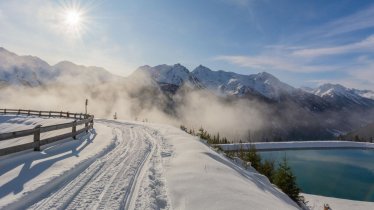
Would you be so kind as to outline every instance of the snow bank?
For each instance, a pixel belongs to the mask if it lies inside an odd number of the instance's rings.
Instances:
[[[328,204],[332,210],[365,210],[374,209],[374,203],[372,202],[368,202],[358,201],[343,199],[328,197],[321,196],[308,194],[303,194],[303,195],[308,203],[307,205],[309,206],[311,210],[319,210],[323,209],[324,204]]]
[[[273,150],[301,149],[325,149],[332,148],[345,149],[343,148],[350,149],[374,149],[374,143],[363,142],[343,141],[291,141],[289,142],[257,142],[253,143],[231,144],[218,144],[222,149],[226,151],[232,151],[241,149],[248,150],[251,145],[255,145],[256,149],[260,151]]]
[[[96,124],[94,130],[86,134],[84,133],[79,136],[77,140],[64,140],[42,147],[42,152],[26,151],[22,152],[0,157],[0,209],[13,209],[19,206],[26,206],[47,196],[52,192],[58,189],[59,185],[72,179],[89,165],[97,157],[108,152],[115,145],[115,139],[113,139],[112,130],[104,125]],[[0,124],[1,131],[6,130],[13,130],[27,127],[37,123],[47,124],[56,122],[62,119],[53,119],[47,120],[39,118],[34,118],[14,117],[13,119],[9,118],[6,124]],[[9,120],[18,121],[21,123],[9,123]],[[28,122],[26,124],[21,122]]]
[[[173,209],[254,209],[258,210],[263,209],[274,209],[283,210],[298,209],[298,206],[282,192],[274,187],[267,178],[255,172],[246,170],[238,166],[223,156],[217,153],[194,137],[176,128],[170,126],[152,125],[151,127],[159,131],[166,141],[167,145],[164,145],[165,176],[169,194]]]

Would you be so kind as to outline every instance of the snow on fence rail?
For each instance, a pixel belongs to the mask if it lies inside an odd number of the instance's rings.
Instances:
[[[94,116],[88,114],[50,111],[23,110],[21,109],[0,109],[0,114],[33,115],[31,116],[48,117],[55,117],[75,119],[73,122],[59,124],[47,126],[42,127],[41,125],[37,125],[35,128],[5,133],[0,133],[0,141],[10,140],[21,137],[29,136],[33,135],[33,142],[28,143],[10,147],[0,149],[0,156],[1,156],[29,149],[34,149],[34,151],[40,151],[40,146],[48,144],[61,140],[72,137],[76,140],[76,136],[84,132],[88,132],[89,129],[93,128],[93,122]],[[40,135],[41,133],[48,132],[56,130],[64,129],[67,128],[72,128],[72,131],[64,134],[58,135],[41,140]],[[86,125],[81,129],[77,130],[77,126],[82,125]]]
[[[216,144],[216,146],[219,146],[222,150],[227,151],[233,151],[248,150],[252,144],[254,145],[258,151],[271,151],[294,150],[312,150],[335,149],[374,149],[374,143],[363,142],[343,141],[294,141],[292,142],[262,142],[248,143],[226,144]]]

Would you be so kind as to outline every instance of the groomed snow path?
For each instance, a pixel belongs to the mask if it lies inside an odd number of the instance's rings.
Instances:
[[[113,128],[113,133],[116,137],[117,143],[116,147],[109,153],[99,158],[83,171],[73,180],[46,198],[30,207],[33,209],[134,209],[135,207],[139,209],[168,209],[169,205],[163,183],[158,180],[159,183],[151,184],[147,186],[137,186],[143,184],[144,174],[151,171],[153,176],[160,173],[157,170],[158,156],[159,149],[152,131],[140,125],[120,123],[113,121],[102,120],[98,123],[102,123]],[[152,188],[152,193],[147,193],[147,188]],[[142,200],[136,198],[142,196]]]

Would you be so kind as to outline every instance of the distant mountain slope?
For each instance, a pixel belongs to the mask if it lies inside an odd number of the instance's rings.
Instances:
[[[224,94],[231,95],[243,96],[249,92],[259,94],[269,99],[277,100],[284,94],[290,94],[297,90],[296,89],[282,82],[272,75],[266,72],[259,73],[254,75],[242,75],[231,72],[219,71],[213,71],[206,67],[201,65],[192,71],[192,75],[206,87]]]
[[[353,89],[354,92],[362,97],[374,100],[374,91],[368,90],[361,90]]]
[[[254,98],[270,102],[292,102],[311,111],[315,111],[319,112],[327,110],[356,109],[361,109],[374,108],[374,100],[366,97],[362,97],[365,93],[367,97],[371,91],[363,91],[346,88],[340,85],[325,84],[315,89],[309,88],[303,88],[297,89],[281,81],[274,76],[266,72],[250,75],[243,75],[232,72],[221,71],[214,71],[204,66],[200,65],[191,72],[186,68],[179,64],[169,65],[164,64],[153,67],[145,66],[138,68],[131,77],[141,72],[148,76],[160,86],[163,91],[175,94],[179,88],[186,84],[192,85],[193,87],[206,89],[212,91],[214,94],[224,96],[233,96],[241,98]]]
[[[363,141],[368,141],[373,142],[374,140],[374,123],[367,125],[345,135],[343,138],[347,140],[353,140],[358,141],[356,140]]]
[[[152,116],[162,116],[174,122],[189,117],[189,111],[194,112],[207,104],[213,105],[216,103],[225,109],[235,109],[228,112],[236,115],[239,121],[243,118],[252,119],[253,115],[247,116],[254,109],[262,118],[262,130],[255,133],[256,139],[311,139],[332,138],[336,135],[349,132],[374,121],[374,101],[371,97],[374,91],[366,90],[349,89],[340,85],[326,84],[316,88],[295,88],[281,81],[274,76],[266,72],[249,75],[245,75],[223,71],[214,71],[204,66],[200,65],[191,72],[185,67],[180,64],[171,65],[141,66],[128,77],[122,77],[114,75],[103,68],[78,65],[68,61],[64,61],[52,66],[37,57],[29,56],[19,56],[0,47],[0,88],[11,87],[31,87],[34,91],[36,87],[43,87],[33,94],[37,95],[42,91],[52,92],[64,98],[67,94],[60,95],[61,89],[71,91],[72,86],[76,95],[88,97],[101,102],[103,107],[100,111],[107,114],[111,114],[113,110],[126,109],[126,115],[136,118],[140,115],[146,118],[145,110],[152,110]],[[203,115],[199,114],[191,121],[203,126],[198,118]],[[6,101],[5,91],[1,99]],[[204,117],[210,117],[203,112]],[[247,129],[252,129],[250,124]],[[75,97],[69,93],[70,97]]]
[[[185,67],[179,64],[171,65],[173,66],[162,64],[164,65],[160,65],[153,67],[147,66],[149,65],[139,67],[136,71],[142,71],[148,73],[153,79],[159,83],[165,83],[180,86],[186,81],[187,81],[190,75],[190,74],[189,70]]]
[[[102,68],[96,67],[89,67],[77,65],[71,62],[65,61],[59,63],[53,66],[50,65],[46,62],[37,57],[31,56],[20,56],[5,49],[0,47],[0,87],[12,85],[19,86],[29,86],[33,87],[55,83],[76,84],[82,84],[86,85],[99,84],[105,82],[111,82],[123,79],[123,78],[114,75]]]
[[[374,100],[364,97],[360,95],[365,93],[358,91],[360,90],[350,89],[338,84],[325,84],[320,86],[312,91],[315,95],[319,96],[325,100],[336,106],[341,107],[346,107],[350,108],[355,107],[374,107]]]
[[[71,62],[67,61],[63,61],[51,67],[54,72],[54,79],[60,82],[68,83],[73,84],[83,84],[87,85],[94,84],[99,84],[111,82],[115,82],[125,79],[121,77],[114,75],[108,71],[103,68],[99,67],[89,66],[90,67],[75,64]]]
[[[19,56],[0,47],[0,87],[9,85],[26,86],[38,86],[52,78],[54,73],[49,65],[44,61],[36,57],[30,56]]]
[[[0,47],[0,87],[12,85],[21,86],[29,86],[33,87],[38,86],[57,83],[80,85],[92,85],[106,83],[130,83],[134,86],[147,84],[147,86],[160,89],[165,92],[174,94],[183,86],[187,84],[198,89],[207,89],[218,95],[227,96],[245,97],[248,98],[254,97],[275,102],[286,101],[290,101],[308,109],[314,111],[322,111],[331,109],[354,108],[358,109],[374,107],[374,91],[366,90],[349,89],[337,84],[325,84],[315,89],[307,88],[297,89],[281,81],[272,75],[266,72],[250,75],[243,75],[232,72],[221,71],[214,71],[204,66],[200,65],[191,72],[185,67],[180,64],[170,65],[165,64],[152,67],[147,65],[139,67],[136,71],[127,78],[114,75],[102,68],[77,65],[68,61],[64,61],[52,66],[39,58],[32,56],[20,56]]]

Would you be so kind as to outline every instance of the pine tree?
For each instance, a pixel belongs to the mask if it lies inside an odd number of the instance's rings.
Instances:
[[[296,202],[300,202],[303,198],[299,195],[300,191],[299,187],[298,187],[296,182],[296,178],[288,165],[286,157],[285,157],[281,163],[280,162],[279,166],[274,175],[273,183],[276,185],[293,200]]]
[[[259,170],[261,163],[261,159],[260,155],[257,154],[257,152],[256,148],[254,144],[251,144],[249,150],[247,154],[246,161],[247,159],[250,163],[251,161],[251,166],[255,168],[257,170]]]
[[[275,167],[274,162],[275,164],[274,160],[265,160],[261,165],[259,169],[259,172],[264,175],[268,178],[270,182],[273,182],[273,177],[275,173]]]
[[[241,144],[239,152],[239,157],[241,160],[245,160],[245,155],[244,150]]]

